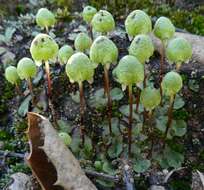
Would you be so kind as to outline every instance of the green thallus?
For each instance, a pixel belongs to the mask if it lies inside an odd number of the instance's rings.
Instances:
[[[84,117],[84,108],[85,104],[83,90],[83,81],[85,81],[92,82],[93,80],[94,73],[94,69],[93,65],[87,55],[83,54],[85,53],[78,52],[78,53],[73,54],[68,61],[68,62],[66,65],[66,73],[69,78],[71,82],[76,82],[79,84],[80,98],[80,113],[81,125],[80,129],[81,133],[82,144],[84,144],[85,137],[84,132],[84,121],[83,123]]]
[[[54,14],[46,8],[43,8],[39,9],[36,15],[36,21],[37,25],[43,28],[45,28],[47,33],[48,33],[48,28],[54,25],[56,21]]]
[[[138,61],[136,57],[129,55],[126,56],[124,56],[119,62],[118,66],[113,70],[113,74],[116,78],[116,80],[124,86],[128,86],[129,96],[129,106],[130,104],[129,113],[129,119],[128,138],[128,147],[129,157],[131,154],[132,134],[132,120],[133,104],[132,87],[134,84],[138,84],[144,81],[144,66]]]
[[[109,129],[110,133],[112,133],[111,120],[112,110],[112,106],[110,94],[109,79],[108,72],[110,65],[111,64],[117,61],[118,55],[118,50],[116,46],[111,40],[104,36],[98,36],[94,41],[90,49],[90,58],[93,63],[97,65],[100,64],[102,64],[104,69],[104,77],[105,81],[104,90],[107,96],[108,100],[108,113]]]

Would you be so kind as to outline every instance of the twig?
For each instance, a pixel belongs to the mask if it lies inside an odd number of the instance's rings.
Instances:
[[[185,169],[187,167],[179,167],[181,168],[174,169],[169,172],[168,173],[165,178],[163,183],[165,184],[169,181],[168,180],[174,172]]]
[[[25,155],[21,153],[17,153],[13,152],[5,151],[0,150],[0,156],[11,157],[22,158],[23,159]]]
[[[126,186],[126,189],[129,190],[135,190],[134,183],[134,179],[132,171],[132,169],[129,165],[127,161],[128,160],[123,160],[123,173],[124,179],[123,179]]]
[[[97,172],[85,169],[84,171],[87,175],[96,177],[100,177],[104,179],[105,180],[116,182],[116,183],[120,181],[120,178],[116,175],[117,176],[113,176],[106,174]]]

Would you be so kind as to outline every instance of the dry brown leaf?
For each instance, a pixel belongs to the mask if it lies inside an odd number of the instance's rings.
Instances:
[[[96,190],[96,188],[81,169],[79,163],[70,151],[59,138],[57,131],[53,128],[51,124],[47,119],[40,115],[35,113],[30,112],[28,115],[28,123],[29,127],[28,131],[28,135],[30,147],[30,153],[26,159],[34,174],[38,180],[43,190]]]

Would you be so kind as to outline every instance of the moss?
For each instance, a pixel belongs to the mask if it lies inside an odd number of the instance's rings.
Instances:
[[[6,119],[4,116],[6,112],[7,114],[8,108],[7,102],[11,100],[11,99],[14,95],[14,89],[13,85],[12,85],[8,82],[5,80],[4,81],[4,85],[3,83],[2,88],[1,87],[0,85],[0,89],[2,91],[2,94],[1,92],[0,95],[0,115],[2,116],[0,122],[1,124],[2,122],[2,125],[5,123]]]
[[[136,9],[142,9],[146,11],[147,13],[153,17],[156,16],[156,17],[165,16],[170,18],[176,27],[184,29],[192,33],[195,33],[200,35],[204,35],[204,19],[203,14],[204,10],[204,6],[199,6],[191,10],[179,9],[177,8],[179,7],[170,6],[167,4],[163,4],[155,5],[157,4],[152,2],[154,1],[146,0],[138,0],[118,1],[116,0],[112,1],[108,1],[108,3],[104,0],[89,0],[89,4],[94,6],[98,9],[100,9],[104,6],[107,5],[108,10],[113,13],[115,17],[123,15],[127,11],[124,9],[128,8],[129,12]]]

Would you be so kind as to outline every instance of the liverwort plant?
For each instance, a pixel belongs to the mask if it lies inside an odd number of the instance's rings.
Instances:
[[[146,74],[145,63],[149,61],[149,58],[153,55],[154,51],[154,46],[151,39],[148,35],[144,34],[142,34],[135,36],[135,37],[131,43],[129,48],[128,50],[130,55],[132,55],[136,57],[140,62],[140,63],[144,64],[144,75],[145,75],[143,83],[143,86],[145,89],[146,85],[146,78],[147,78]],[[139,92],[137,99],[136,107],[136,111],[138,111],[140,95],[140,89]]]
[[[113,17],[112,14],[105,10],[101,10],[97,12],[94,16],[91,22],[92,28],[93,26],[94,31],[102,33],[104,35],[105,35],[109,32],[113,30],[115,27],[115,22]]]
[[[91,84],[93,81],[94,69],[93,65],[87,55],[83,54],[85,53],[78,52],[78,53],[73,54],[68,61],[66,65],[66,73],[69,78],[70,82],[77,82],[79,86],[80,96],[80,124],[80,130],[81,134],[82,144],[84,144],[85,137],[84,130],[84,111],[85,103],[83,89],[83,82],[86,81],[90,82]]]
[[[125,28],[127,33],[129,37],[134,37],[139,34],[146,34],[151,32],[152,28],[152,23],[150,18],[144,11],[140,10],[134,10],[128,15],[125,21]]]
[[[118,65],[117,66],[113,71],[113,75],[115,76],[117,81],[121,84],[126,87],[127,86],[128,87],[129,101],[129,118],[128,137],[128,149],[129,157],[131,154],[132,134],[133,106],[133,102],[132,87],[134,84],[138,84],[137,85],[142,82],[143,82],[144,78],[144,71],[143,66],[138,60],[136,57],[130,55],[126,55],[120,60]]]
[[[171,20],[166,17],[160,17],[156,22],[154,26],[154,27],[153,31],[155,36],[161,40],[160,61],[160,75],[159,73],[160,81],[160,93],[162,97],[162,92],[161,83],[163,76],[163,68],[164,62],[165,48],[168,41],[170,39],[174,36],[175,30],[175,28],[171,21]]]
[[[95,8],[91,6],[85,6],[82,13],[83,20],[87,23],[90,31],[91,38],[93,39],[93,35],[91,27],[91,22],[93,17],[97,12],[96,8]]]
[[[170,128],[172,124],[173,117],[172,112],[173,114],[173,109],[175,97],[176,95],[181,89],[183,85],[182,79],[180,75],[176,72],[172,71],[170,72],[168,72],[164,77],[161,84],[162,88],[162,92],[163,91],[165,95],[170,97],[170,103],[168,111],[168,119],[165,133],[164,140],[165,140],[168,134]]]
[[[49,35],[45,34],[38,34],[34,39],[31,44],[30,50],[32,57],[36,62],[37,63],[45,63],[45,69],[47,77],[48,87],[48,97],[52,96],[51,95],[51,82],[50,75],[49,60],[51,60],[55,59],[58,53],[58,46],[54,39],[52,39]]]
[[[36,21],[37,25],[41,27],[41,28],[45,28],[47,33],[49,32],[49,27],[53,26],[55,24],[56,20],[54,14],[46,8],[43,8],[39,9],[36,15]]]
[[[8,66],[5,70],[5,77],[10,83],[15,85],[17,93],[20,95],[22,95],[22,91],[21,93],[18,83],[19,79],[20,79],[18,74],[17,72],[17,68],[14,66]]]
[[[61,47],[58,52],[58,59],[61,65],[66,64],[68,60],[71,56],[72,55],[74,54],[74,51],[72,47],[68,45],[65,45]]]
[[[19,76],[22,80],[25,79],[27,81],[31,96],[32,96],[33,104],[34,102],[34,96],[32,84],[32,80],[31,79],[35,76],[37,72],[37,68],[35,64],[32,59],[25,57],[23,58],[18,62],[17,67],[17,72]]]
[[[77,51],[79,51],[84,52],[84,53],[90,49],[92,42],[91,38],[85,33],[82,32],[78,34],[74,42],[74,46]]]
[[[171,62],[176,64],[176,67],[178,71],[179,69],[182,64],[183,63],[189,61],[192,56],[192,49],[191,45],[186,39],[179,37],[174,39],[173,39],[169,42],[167,46],[166,53],[167,59]]]
[[[90,49],[90,58],[92,62],[98,65],[98,64],[102,64],[104,69],[104,79],[105,81],[104,90],[108,99],[108,111],[109,129],[110,133],[112,133],[111,124],[112,106],[110,93],[109,80],[109,70],[110,64],[116,62],[118,57],[118,50],[116,46],[111,40],[104,36],[100,36],[96,38],[92,45]]]

